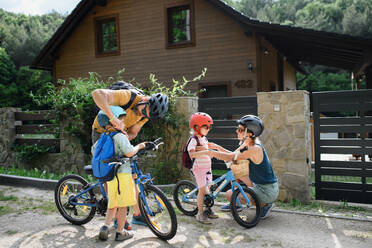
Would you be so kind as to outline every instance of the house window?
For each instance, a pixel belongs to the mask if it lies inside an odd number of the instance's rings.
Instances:
[[[194,30],[193,11],[193,7],[191,3],[186,5],[169,7],[166,9],[167,17],[167,48],[177,47],[181,47],[194,45]]]
[[[115,55],[120,54],[119,37],[118,17],[116,16],[111,17],[99,18],[95,19],[95,23],[96,45],[96,55]]]

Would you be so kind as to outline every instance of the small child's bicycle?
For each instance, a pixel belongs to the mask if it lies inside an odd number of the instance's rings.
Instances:
[[[87,223],[92,220],[96,213],[105,216],[108,199],[101,180],[94,184],[88,183],[85,179],[80,176],[71,174],[63,177],[59,180],[55,189],[55,202],[59,211],[64,218],[71,223],[77,225],[82,225]],[[153,179],[149,173],[143,174],[138,165],[138,156],[146,154],[146,150],[142,150],[131,158],[121,158],[111,163],[122,164],[129,160],[133,170],[137,175],[135,182],[139,189],[139,205],[141,213],[151,231],[162,240],[168,240],[173,238],[177,231],[177,220],[175,212],[171,204],[161,190],[153,184]],[[160,138],[153,142],[154,146],[153,150],[157,150],[162,143]],[[83,167],[87,174],[93,174],[91,165]]]
[[[227,173],[216,179],[209,184],[207,182],[207,193],[204,198],[204,204],[206,207],[206,213],[207,215],[211,213],[211,207],[214,205],[214,201],[222,190],[230,183],[233,192],[230,203],[230,208],[233,216],[237,223],[244,227],[249,228],[256,226],[260,219],[262,209],[260,206],[260,202],[257,196],[252,189],[240,185],[236,180],[232,171],[230,169]],[[197,202],[198,187],[192,182],[187,180],[182,180],[176,184],[173,196],[176,204],[180,211],[189,216],[194,216],[198,213]],[[229,163],[225,164],[229,169]],[[223,181],[218,187],[218,185],[223,179]]]

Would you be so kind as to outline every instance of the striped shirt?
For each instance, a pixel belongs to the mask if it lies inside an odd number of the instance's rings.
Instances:
[[[194,169],[196,167],[201,168],[210,169],[211,167],[211,160],[210,156],[206,155],[204,155],[200,157],[195,159],[193,166]],[[187,150],[189,152],[192,150],[196,151],[197,142],[195,138],[192,138],[189,143]],[[208,142],[206,137],[199,137],[199,139],[200,145],[208,149]]]

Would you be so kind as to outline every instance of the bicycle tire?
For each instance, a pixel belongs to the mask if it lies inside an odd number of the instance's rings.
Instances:
[[[58,181],[55,190],[55,201],[57,208],[62,216],[71,223],[75,225],[82,225],[87,223],[92,220],[96,212],[96,207],[79,206],[70,204],[70,198],[75,195],[79,193],[88,183],[85,179],[80,176],[76,175],[66,175]],[[85,198],[81,197],[79,198],[75,198],[77,202],[82,202],[86,201],[90,202],[94,202],[95,196],[92,190],[85,194]]]
[[[149,213],[146,208],[144,199],[140,195],[140,205],[139,203],[141,213],[144,217],[151,231],[162,240],[169,240],[173,238],[176,234],[177,230],[177,219],[176,214],[171,204],[165,195],[160,189],[153,185],[145,185],[144,188],[145,199],[148,206],[153,214]],[[164,217],[171,219],[164,221]],[[162,206],[160,208],[159,204]],[[158,215],[161,214],[161,216]]]
[[[195,192],[195,195],[192,196],[192,200],[188,203],[183,200],[183,195],[191,191],[198,187],[192,182],[187,180],[180,180],[176,185],[173,194],[173,198],[176,205],[181,212],[188,216],[194,216],[196,215],[198,211],[197,202],[197,197],[198,191]]]
[[[245,188],[243,188],[245,194],[251,196],[250,198],[254,201],[254,205],[257,207],[250,206],[250,207],[246,204],[242,204],[242,208],[238,208],[237,201],[238,197],[241,195],[241,191],[238,189],[233,192],[230,204],[231,211],[234,218],[237,223],[242,226],[247,228],[251,228],[257,225],[260,219],[261,212],[262,210],[260,206],[260,202],[257,196],[252,189],[243,187]],[[251,204],[253,204],[252,201]]]

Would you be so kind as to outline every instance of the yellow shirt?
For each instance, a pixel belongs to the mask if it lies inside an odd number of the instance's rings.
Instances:
[[[149,120],[146,118],[142,119],[142,117],[135,114],[135,113],[132,108],[141,100],[141,96],[137,96],[129,108],[125,110],[126,112],[126,117],[124,118],[124,122],[125,128],[126,130],[131,127],[137,124],[138,125],[142,126]],[[113,91],[114,96],[114,100],[112,104],[110,105],[117,106],[122,106],[126,104],[130,101],[131,92],[128,90],[117,90]],[[98,121],[98,117],[97,115],[92,126],[92,129],[96,129],[97,133],[101,133],[105,132],[105,129],[99,126]]]

